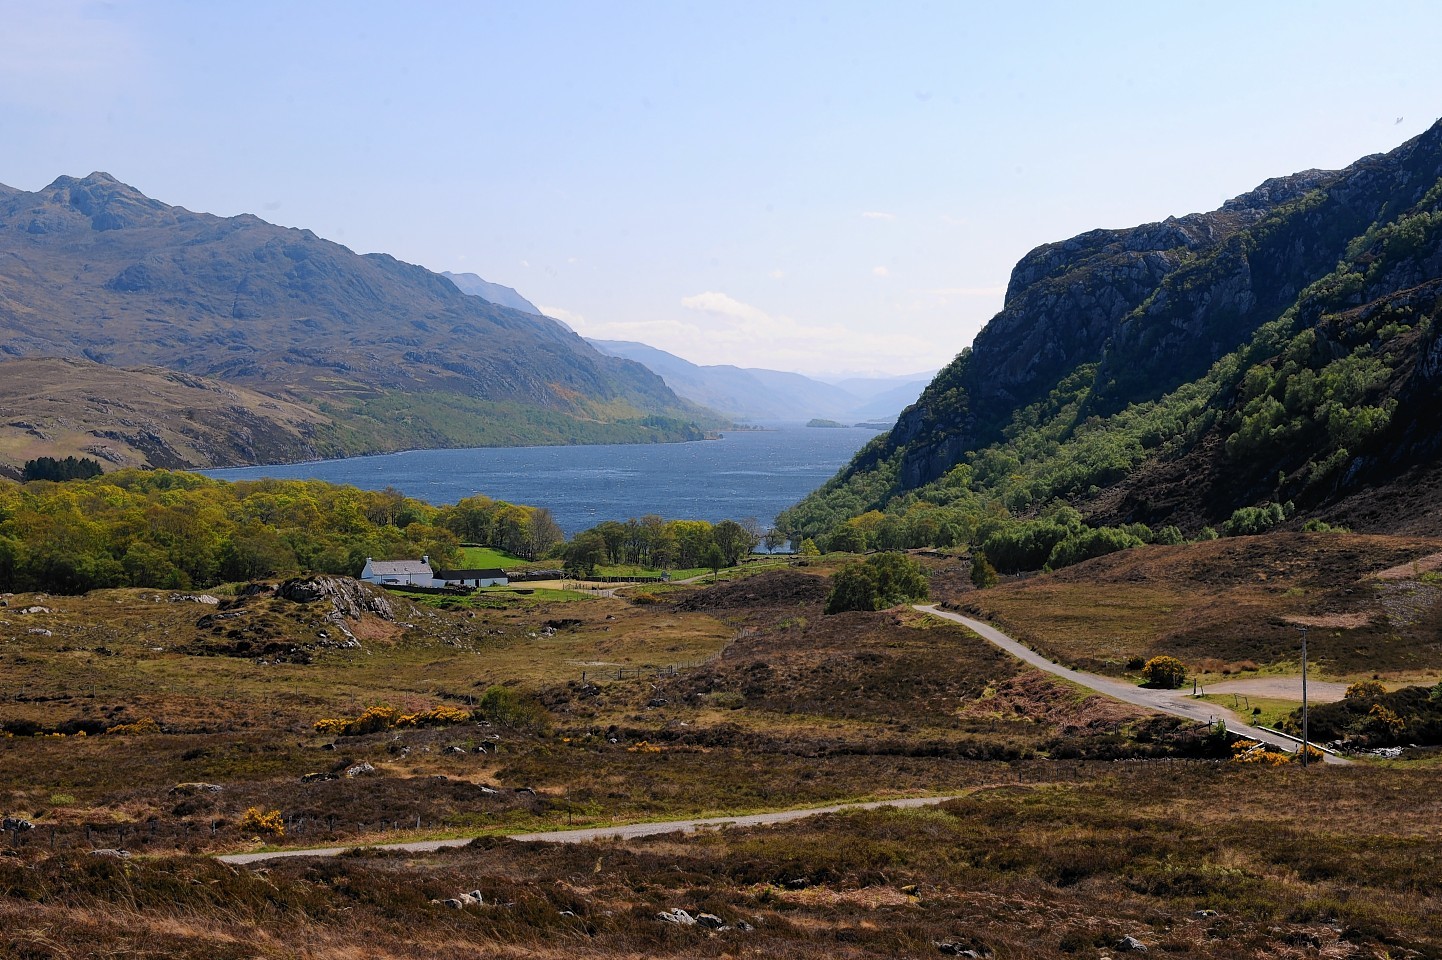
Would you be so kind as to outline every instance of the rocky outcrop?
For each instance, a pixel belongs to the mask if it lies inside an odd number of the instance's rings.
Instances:
[[[368,614],[390,621],[396,620],[394,610],[388,597],[364,584],[351,578],[331,575],[313,575],[284,581],[276,589],[277,597],[305,604],[328,601],[333,609],[329,618],[356,621]]]

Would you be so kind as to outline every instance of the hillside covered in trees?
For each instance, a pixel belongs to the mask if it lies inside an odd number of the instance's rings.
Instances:
[[[1442,123],[1390,153],[1366,158],[1341,171],[1310,171],[1271,181],[1213,211],[1124,230],[1099,230],[1033,250],[1013,270],[1004,309],[928,387],[891,432],[868,444],[840,474],[777,520],[792,537],[818,537],[835,548],[982,544],[999,569],[1058,565],[1139,542],[1328,524],[1382,532],[1434,531],[1442,517],[1442,438],[1433,418],[1442,388],[1442,348],[1436,321],[1442,306],[1442,127]]]

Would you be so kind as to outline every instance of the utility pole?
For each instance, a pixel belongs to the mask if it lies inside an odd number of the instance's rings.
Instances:
[[[1308,766],[1310,749],[1309,744],[1309,710],[1307,688],[1307,644],[1308,628],[1304,624],[1300,628],[1302,639],[1302,651],[1301,655],[1302,669],[1302,701],[1303,723],[1303,744],[1302,765],[1304,769]]]

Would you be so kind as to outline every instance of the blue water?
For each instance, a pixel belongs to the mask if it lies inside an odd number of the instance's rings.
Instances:
[[[866,429],[785,427],[771,430],[728,432],[719,440],[684,443],[430,450],[289,465],[211,470],[206,474],[229,481],[262,477],[316,479],[368,489],[395,488],[406,495],[440,505],[478,494],[514,503],[548,507],[568,537],[608,519],[622,520],[653,513],[668,519],[738,520],[751,517],[768,527],[777,514],[831,478],[875,432]]]

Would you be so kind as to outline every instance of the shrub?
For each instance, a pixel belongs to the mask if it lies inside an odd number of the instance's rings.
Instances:
[[[267,833],[275,837],[284,836],[284,824],[280,810],[263,811],[261,807],[250,807],[243,814],[239,822],[240,829],[248,832]]]
[[[900,553],[885,553],[869,557],[864,562],[848,564],[833,577],[833,588],[824,611],[828,614],[856,610],[876,610],[919,599],[923,599],[929,594],[929,586],[925,572],[915,560]]]
[[[1379,680],[1363,680],[1352,683],[1348,686],[1344,694],[1344,699],[1375,699],[1388,693],[1385,687]]]
[[[1223,526],[1223,535],[1228,537],[1260,534],[1282,523],[1291,513],[1291,504],[1271,503],[1264,507],[1240,507]]]
[[[547,733],[551,727],[551,717],[544,707],[533,698],[507,687],[496,686],[488,689],[477,706],[477,713],[490,721],[516,730],[537,733]]]
[[[1047,568],[1060,569],[1085,560],[1141,545],[1143,539],[1123,529],[1105,527],[1094,529],[1086,529],[1070,534],[1053,548],[1047,562]]]
[[[1187,666],[1180,660],[1174,657],[1163,655],[1148,660],[1141,671],[1146,685],[1168,689],[1174,689],[1180,686],[1185,679]]]
[[[396,709],[386,706],[377,705],[366,709],[362,714],[354,718],[332,718],[317,720],[313,726],[317,732],[334,735],[353,736],[379,732],[395,725],[400,715]]]
[[[970,577],[972,583],[978,589],[987,589],[996,585],[1000,579],[997,572],[983,552],[978,549],[973,556]]]
[[[468,722],[473,718],[469,710],[449,705],[442,705],[427,711],[397,717],[394,725],[398,727],[414,727],[450,725]]]

